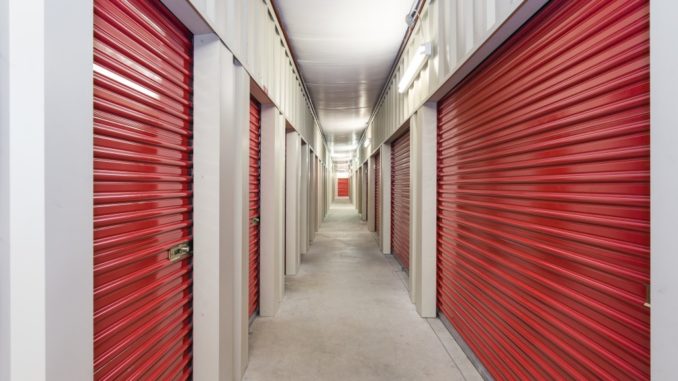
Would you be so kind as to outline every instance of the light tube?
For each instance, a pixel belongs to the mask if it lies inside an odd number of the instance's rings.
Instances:
[[[416,51],[398,84],[398,93],[404,93],[409,88],[420,71],[431,55],[431,43],[427,42],[420,45]]]

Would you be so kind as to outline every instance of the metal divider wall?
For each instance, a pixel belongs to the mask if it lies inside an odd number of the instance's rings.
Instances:
[[[650,275],[649,182],[649,2],[622,0],[593,2],[553,1],[549,3],[442,101],[438,105],[438,308],[496,379],[596,379],[637,380],[650,378],[650,314],[647,296]]]
[[[356,182],[356,203],[359,214],[362,214],[362,185],[363,187],[362,180],[362,167],[361,167],[356,170],[354,177]]]

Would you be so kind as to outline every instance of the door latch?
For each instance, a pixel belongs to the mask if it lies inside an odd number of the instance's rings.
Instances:
[[[179,244],[172,247],[168,250],[168,259],[172,262],[178,261],[183,259],[193,254],[190,245],[187,241],[183,243]]]

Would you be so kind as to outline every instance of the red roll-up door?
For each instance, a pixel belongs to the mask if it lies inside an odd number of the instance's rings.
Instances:
[[[348,178],[341,178],[337,179],[337,189],[338,197],[348,197],[349,195],[349,183]]]
[[[409,131],[397,139],[392,143],[391,162],[391,168],[392,172],[391,179],[391,252],[405,270],[409,270],[409,242],[410,212],[410,136]]]
[[[192,361],[192,259],[182,253],[190,249],[192,230],[192,36],[159,1],[130,0],[126,1],[94,0],[94,227],[94,378],[98,380],[141,379],[187,379],[191,377]],[[170,259],[170,251],[179,255]]]
[[[249,230],[249,316],[253,316],[258,309],[259,301],[259,289],[260,227],[259,222],[260,200],[260,151],[261,141],[260,104],[254,99],[250,99],[250,145],[249,154],[250,158],[249,167],[249,219],[250,223]]]
[[[649,188],[649,58],[648,1],[552,1],[438,105],[438,307],[496,379],[648,379],[650,377],[650,311],[644,304],[650,275]]]
[[[364,209],[363,208],[362,216],[363,220],[366,220],[369,213],[369,209],[372,207],[369,203],[369,168],[367,160],[362,167],[362,183],[363,187],[361,191],[362,193]]]
[[[381,170],[381,166],[380,153],[378,152],[374,155],[375,189],[375,230],[378,236],[381,236],[380,224],[381,206],[381,178],[380,174]]]

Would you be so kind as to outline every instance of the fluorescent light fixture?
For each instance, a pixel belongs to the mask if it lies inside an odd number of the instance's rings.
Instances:
[[[432,50],[430,41],[420,45],[411,59],[402,77],[398,84],[398,93],[404,93],[408,89],[430,56]]]
[[[346,152],[333,152],[331,156],[334,158],[335,157],[351,157],[353,156],[352,152],[348,151]]]
[[[349,145],[337,145],[333,146],[332,151],[333,153],[337,152],[354,151],[356,148],[357,150],[357,144],[353,144]]]
[[[352,154],[348,153],[349,154],[334,154],[331,156],[333,161],[340,161],[338,162],[345,161],[350,161],[352,158]]]

